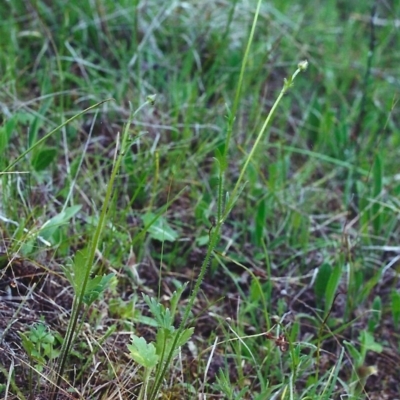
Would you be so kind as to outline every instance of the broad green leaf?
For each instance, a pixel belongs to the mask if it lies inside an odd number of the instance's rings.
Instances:
[[[255,277],[251,279],[250,291],[249,289],[250,300],[255,303],[256,303],[263,299],[264,294],[263,289],[260,284],[259,279]]]
[[[176,241],[178,237],[178,233],[169,225],[164,217],[160,216],[157,217],[157,215],[153,213],[146,213],[142,217],[144,224],[147,228],[148,232],[153,239],[161,241],[168,241],[172,242]]]
[[[208,244],[210,239],[209,235],[205,235],[203,236],[198,236],[195,240],[196,244],[200,247],[202,247]]]
[[[7,121],[4,125],[4,126],[0,127],[0,153],[4,153],[3,152],[7,147],[10,140],[16,124],[17,119],[15,115]]]
[[[361,343],[362,348],[361,351],[364,359],[366,355],[367,350],[368,351],[373,351],[378,353],[382,353],[383,349],[382,345],[376,342],[373,335],[370,332],[363,330],[360,334],[359,338]]]
[[[65,210],[53,217],[49,220],[43,224],[39,232],[39,235],[46,240],[51,242],[55,233],[62,225],[66,225],[73,216],[79,212],[82,206],[80,205],[75,205],[65,209]]]
[[[88,253],[88,249],[86,248],[76,252],[75,257],[73,261],[72,268],[72,273],[73,271],[72,277],[73,281],[72,284],[75,290],[76,295],[80,295],[84,282],[86,274],[86,268],[90,268],[90,266],[87,266]]]
[[[31,163],[34,169],[39,172],[44,170],[53,162],[57,155],[57,149],[53,148],[44,148],[40,150],[33,156]]]
[[[136,311],[134,315],[134,322],[147,325],[156,328],[160,327],[159,326],[158,322],[153,318],[151,317],[145,316],[141,314]]]
[[[321,301],[325,296],[326,289],[330,278],[332,273],[332,268],[330,264],[328,263],[324,263],[319,267],[318,271],[314,284],[314,291],[317,298]]]
[[[178,347],[180,347],[186,344],[192,336],[194,331],[194,327],[183,330],[183,331],[178,341]]]
[[[130,352],[132,359],[139,364],[144,367],[150,369],[154,368],[157,365],[159,357],[156,353],[156,347],[151,343],[147,343],[145,339],[132,334],[131,339],[131,344],[127,346]]]
[[[334,267],[329,279],[325,292],[325,313],[326,315],[329,311],[331,307],[336,294],[337,289],[342,275],[342,269],[340,265],[338,265]]]
[[[261,246],[262,241],[264,237],[264,233],[267,217],[267,208],[265,199],[261,199],[258,205],[257,209],[255,213],[255,232],[254,230],[255,238],[255,243],[259,246]]]
[[[38,133],[43,124],[44,120],[43,116],[46,115],[49,108],[53,101],[53,97],[49,97],[42,102],[40,107],[37,113],[33,117],[30,122],[28,137],[28,143],[29,147],[33,147],[38,142],[37,137],[38,139]],[[50,85],[48,89],[50,91]]]

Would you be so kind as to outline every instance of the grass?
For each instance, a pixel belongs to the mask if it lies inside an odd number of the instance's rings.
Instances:
[[[397,100],[399,95],[398,6],[377,2],[353,4],[330,0],[305,4],[282,1],[181,2],[141,1],[37,2],[8,2],[0,7],[0,296],[0,392],[3,398],[178,399],[186,398],[269,399],[394,398],[399,395],[400,314],[398,224],[399,205]],[[281,92],[302,60],[308,60],[309,69],[298,75],[285,95]]]

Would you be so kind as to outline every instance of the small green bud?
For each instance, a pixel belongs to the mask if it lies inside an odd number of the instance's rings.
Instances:
[[[372,375],[376,375],[378,374],[378,370],[377,366],[373,365],[371,366],[361,366],[357,368],[357,372],[360,378],[367,378]]]
[[[308,66],[308,61],[306,60],[304,60],[298,63],[298,69],[300,69],[302,71],[306,70]]]
[[[156,98],[156,94],[152,94],[154,95],[148,95],[147,97],[147,101],[152,105],[156,104],[155,103]]]

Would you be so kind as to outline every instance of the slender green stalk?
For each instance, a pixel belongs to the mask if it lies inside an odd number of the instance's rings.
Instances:
[[[64,340],[61,351],[60,360],[58,365],[56,383],[51,399],[52,400],[58,399],[57,398],[67,358],[73,343],[73,339],[79,316],[81,310],[83,305],[83,300],[92,267],[103,230],[106,221],[106,217],[109,209],[109,205],[113,192],[113,186],[122,161],[129,146],[129,128],[136,114],[147,104],[153,104],[154,98],[149,97],[145,103],[134,112],[132,112],[125,126],[122,136],[122,141],[120,145],[117,144],[113,168],[107,188],[106,194],[99,219],[99,222],[96,228],[90,248],[89,253],[84,265],[85,275],[82,285],[74,298],[73,306],[70,320],[67,329],[66,337]]]
[[[255,142],[241,170],[237,181],[235,185],[229,200],[228,204],[226,205],[225,212],[223,216],[223,220],[225,220],[230,212],[236,200],[236,197],[243,180],[245,173],[250,162],[253,157],[256,150],[275,112],[278,105],[284,96],[292,85],[294,80],[299,73],[307,68],[308,64],[307,60],[299,63],[297,69],[289,80],[285,79],[283,87],[279,95],[275,101],[261,129],[260,130]]]

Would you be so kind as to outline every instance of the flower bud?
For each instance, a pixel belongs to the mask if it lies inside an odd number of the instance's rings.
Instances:
[[[304,60],[298,63],[298,69],[300,69],[302,71],[306,70],[308,66],[308,61],[306,60]]]

